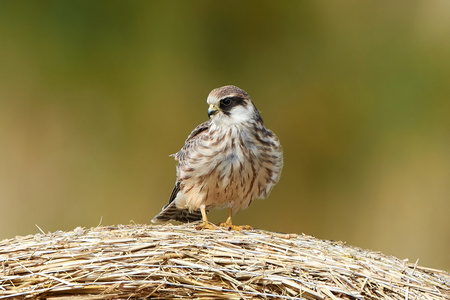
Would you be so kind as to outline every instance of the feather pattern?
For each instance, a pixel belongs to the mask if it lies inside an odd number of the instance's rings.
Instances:
[[[235,213],[248,207],[255,198],[266,198],[280,177],[283,164],[282,148],[278,139],[273,132],[266,128],[258,111],[246,92],[234,86],[227,86],[211,91],[207,101],[210,105],[211,119],[197,126],[186,139],[185,144],[180,151],[173,155],[178,162],[177,171],[177,181],[169,202],[163,209],[152,221],[157,222],[165,221],[170,219],[185,222],[199,220],[203,217],[200,212],[202,208],[206,210],[228,207]]]

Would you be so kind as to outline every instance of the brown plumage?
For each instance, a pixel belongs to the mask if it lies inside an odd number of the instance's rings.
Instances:
[[[169,202],[155,218],[151,221],[155,223],[171,220],[189,222],[203,219],[203,226],[208,228],[206,213],[211,209],[228,207],[229,211],[229,216],[226,223],[228,227],[232,226],[231,215],[248,207],[255,198],[266,198],[280,177],[283,164],[282,150],[278,139],[273,132],[264,127],[263,121],[257,109],[245,91],[235,86],[226,86],[212,90],[207,99],[209,106],[208,113],[210,120],[198,125],[187,138],[183,147],[179,152],[173,155],[179,163],[177,167],[177,180]]]

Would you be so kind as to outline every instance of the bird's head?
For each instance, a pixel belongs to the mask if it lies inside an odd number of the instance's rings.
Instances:
[[[246,92],[238,87],[232,85],[228,85],[212,90],[207,99],[207,103],[209,104],[208,115],[216,126],[225,126],[236,125],[241,123],[262,121],[259,112]]]

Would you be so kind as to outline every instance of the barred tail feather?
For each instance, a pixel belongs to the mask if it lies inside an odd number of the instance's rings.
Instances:
[[[171,202],[163,207],[162,211],[152,219],[151,223],[159,223],[168,221],[173,220],[185,223],[197,221],[202,219],[202,215],[200,210],[189,212],[189,209],[181,209],[177,208],[174,202]]]

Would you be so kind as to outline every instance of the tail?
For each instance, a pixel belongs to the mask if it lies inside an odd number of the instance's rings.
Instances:
[[[177,208],[174,201],[173,201],[163,207],[161,212],[152,219],[151,223],[159,223],[167,221],[173,220],[185,223],[197,221],[202,219],[202,215],[200,210],[190,212],[188,209],[181,209]]]

